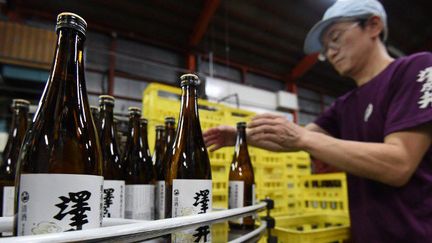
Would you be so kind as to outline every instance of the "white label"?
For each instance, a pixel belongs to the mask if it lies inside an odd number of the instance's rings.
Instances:
[[[242,181],[229,181],[229,209],[243,207],[244,205],[244,182]]]
[[[255,184],[253,184],[252,187],[252,205],[255,205],[256,203],[256,193]]]
[[[13,186],[6,186],[4,187],[3,188],[3,199],[2,216],[5,217],[9,217],[14,215],[14,203],[15,191],[15,187]]]
[[[244,207],[244,182],[242,181],[229,181],[229,209]],[[229,221],[241,224],[243,223],[243,218],[238,218],[240,219],[235,219]]]
[[[14,216],[14,203],[15,191],[15,187],[13,186],[6,186],[4,187],[3,188],[3,198],[2,215],[3,217],[7,217]],[[4,232],[3,231],[2,236],[13,236],[13,233],[11,232]]]
[[[173,180],[172,201],[172,213],[173,217],[177,217],[200,214],[211,212],[212,208],[212,180],[178,179]],[[210,226],[203,226],[198,228],[181,231],[172,234],[172,242],[211,242],[211,233]]]
[[[103,199],[104,203],[103,212],[103,217],[112,218],[124,218],[125,204],[125,181],[121,180],[104,180],[104,194]]]
[[[20,189],[18,199],[18,235],[31,235],[60,232],[94,228],[100,227],[102,222],[102,206],[103,176],[68,174],[22,174],[20,180]]]
[[[252,184],[252,205],[255,205],[257,200],[256,197],[256,193],[255,184]],[[256,214],[253,214],[252,217],[254,219],[256,219]]]
[[[156,188],[156,199],[155,203],[156,209],[156,219],[164,219],[165,217],[165,181],[163,180],[159,181],[157,181]]]
[[[155,186],[148,184],[136,184],[132,185],[126,185],[126,201],[125,218],[129,219],[154,220],[154,200]]]
[[[238,208],[246,206],[244,200],[244,190],[245,190],[243,181],[229,181],[229,209]],[[252,205],[255,205],[256,200],[255,189],[255,184],[252,184]],[[243,218],[238,218],[240,219],[231,220],[229,221],[241,224],[243,223]]]

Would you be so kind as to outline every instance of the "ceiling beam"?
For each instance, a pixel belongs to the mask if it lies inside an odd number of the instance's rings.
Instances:
[[[189,45],[193,47],[197,45],[202,39],[207,29],[211,19],[213,16],[216,10],[220,4],[220,0],[207,0],[205,4],[204,8],[195,24],[192,34],[190,37],[189,41]]]
[[[291,82],[295,82],[296,80],[302,76],[307,72],[315,65],[318,60],[318,57],[319,53],[315,53],[306,56],[295,66],[287,76],[287,81]]]

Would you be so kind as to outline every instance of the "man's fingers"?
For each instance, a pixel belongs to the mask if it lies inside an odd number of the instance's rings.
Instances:
[[[218,128],[211,128],[207,130],[203,133],[204,138],[205,137],[219,134],[220,132]]]
[[[218,144],[213,144],[209,149],[210,152],[213,152],[221,148],[222,147],[224,147],[222,145]]]
[[[262,125],[257,127],[249,129],[247,132],[247,133],[249,136],[253,136],[254,134],[265,133],[273,133],[277,134],[278,129],[277,126],[271,125]]]
[[[203,136],[204,140],[211,140],[219,138],[221,136],[218,134],[209,134],[211,135]]]
[[[276,125],[280,123],[280,120],[278,120],[274,118],[262,118],[254,120],[248,124],[248,128],[254,128],[263,125]]]
[[[208,147],[215,144],[220,144],[220,141],[217,139],[208,139],[210,140],[206,140],[204,141],[206,146]]]
[[[266,149],[272,151],[278,152],[283,151],[283,148],[280,144],[272,142],[273,141],[259,140],[258,141],[254,141],[251,145]]]
[[[266,118],[269,119],[284,118],[283,116],[269,113],[263,113],[265,114],[260,114],[253,117],[252,120],[252,121],[258,119]]]
[[[259,142],[262,141],[266,141],[273,142],[279,144],[282,142],[280,137],[278,134],[270,133],[259,133],[251,136],[249,138],[250,141],[255,141]]]

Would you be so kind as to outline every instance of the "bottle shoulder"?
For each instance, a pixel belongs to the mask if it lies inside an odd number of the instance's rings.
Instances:
[[[51,173],[54,171],[60,172],[62,171],[74,173],[95,174],[100,175],[102,170],[102,156],[99,143],[94,127],[89,126],[84,123],[81,124],[78,116],[72,117],[66,115],[60,116],[49,116],[49,114],[44,114],[36,117],[24,140],[20,158],[22,158],[23,171],[38,173]]]

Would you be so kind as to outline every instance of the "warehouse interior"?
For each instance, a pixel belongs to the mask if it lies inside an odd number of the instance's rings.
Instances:
[[[89,31],[87,39],[87,83],[90,99],[102,93],[113,94],[124,103],[123,112],[129,104],[136,104],[142,97],[142,91],[148,82],[158,82],[177,85],[179,74],[187,72],[192,66],[197,73],[274,92],[279,90],[296,91],[299,103],[298,120],[301,125],[309,123],[338,96],[353,88],[353,82],[338,75],[328,63],[317,61],[317,56],[303,54],[303,42],[308,31],[321,17],[325,9],[332,4],[334,0],[305,1],[135,1],[45,1],[5,0],[0,2],[2,24],[14,23],[27,27],[51,31],[51,40],[42,39],[36,43],[47,45],[46,54],[39,60],[33,60],[32,53],[25,53],[26,48],[31,49],[23,38],[12,42],[13,46],[1,45],[2,83],[1,131],[7,131],[8,105],[12,96],[36,100],[40,97],[52,60],[55,16],[61,11],[77,12],[87,20]],[[428,10],[432,4],[425,0],[408,2],[394,1],[382,1],[387,10],[389,22],[389,37],[387,43],[390,53],[395,56],[405,55],[419,51],[431,51],[432,28],[424,24],[429,22]],[[1,29],[2,43],[7,42],[6,28]],[[20,49],[22,53],[12,53],[14,48]],[[16,67],[22,76],[13,74]],[[26,33],[15,33],[22,36]]]
[[[185,73],[196,73],[200,78],[202,83],[199,89],[200,98],[235,109],[253,113],[271,113],[280,114],[302,126],[311,123],[340,96],[356,87],[355,82],[338,74],[328,62],[319,60],[318,53],[306,55],[303,50],[304,41],[310,28],[319,21],[327,8],[337,0],[252,0],[248,1],[210,0],[151,0],[147,1],[129,0],[120,1],[110,0],[47,0],[41,1],[19,0],[0,0],[0,152],[5,145],[12,117],[10,110],[12,99],[20,98],[31,101],[30,114],[35,112],[50,73],[56,41],[55,24],[57,15],[62,12],[72,12],[78,14],[86,20],[88,25],[85,47],[85,69],[87,91],[90,105],[99,106],[99,95],[107,94],[116,97],[114,113],[119,122],[118,127],[124,145],[128,128],[128,106],[143,107],[143,115],[149,114],[144,104],[145,96],[161,95],[165,98],[170,97],[171,88],[179,88],[179,76]],[[389,33],[385,46],[393,58],[406,56],[418,52],[432,52],[431,1],[423,0],[402,1],[380,0],[387,12]],[[309,175],[311,171],[310,157],[301,152],[295,155],[268,156],[269,161],[289,158],[298,159],[298,167],[289,168]],[[336,188],[346,197],[346,180],[338,175],[322,187]],[[231,149],[211,154],[210,160],[230,159]],[[346,214],[347,210],[346,200],[328,205]],[[164,85],[166,94],[154,93],[156,85]],[[288,187],[297,187],[299,182],[288,176]],[[152,130],[149,140],[150,149],[153,150],[155,136]],[[250,152],[252,156],[262,156],[261,149]],[[155,118],[150,124],[154,126],[163,120]],[[312,179],[303,179],[302,183],[307,182],[313,188]],[[222,162],[214,168],[226,170]],[[279,192],[270,194],[278,198]],[[203,130],[212,127],[210,122]],[[275,173],[280,167],[273,167]]]

